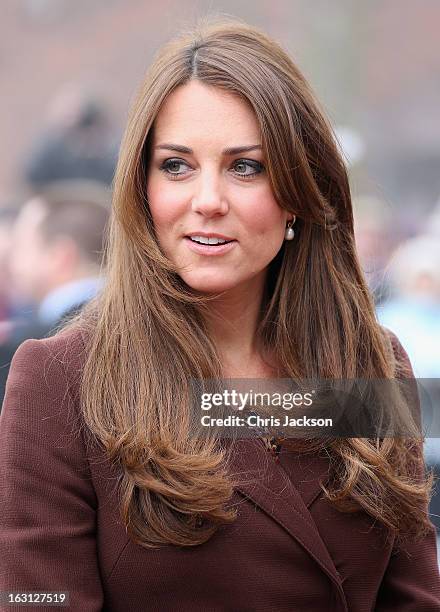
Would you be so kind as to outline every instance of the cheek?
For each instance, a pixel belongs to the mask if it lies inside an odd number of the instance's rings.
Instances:
[[[284,235],[285,217],[285,212],[278,204],[269,190],[256,197],[252,201],[246,208],[245,223],[249,231],[256,237],[263,239],[273,238],[274,239],[280,239]]]
[[[185,211],[185,200],[171,188],[167,186],[157,184],[155,180],[149,181],[147,193],[149,206],[154,225],[157,231],[163,231],[170,229],[170,225],[176,223]]]

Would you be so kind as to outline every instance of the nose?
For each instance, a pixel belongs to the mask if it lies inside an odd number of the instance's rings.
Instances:
[[[221,178],[212,172],[206,172],[206,175],[202,173],[196,183],[197,188],[191,203],[192,210],[207,217],[212,217],[218,215],[225,215],[229,209],[228,203],[222,188],[222,184]]]

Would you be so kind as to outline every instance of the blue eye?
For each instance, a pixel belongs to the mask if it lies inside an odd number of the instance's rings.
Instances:
[[[241,159],[234,162],[233,167],[236,174],[243,178],[251,178],[256,175],[261,173],[264,169],[264,166],[260,162],[253,160],[245,159]]]

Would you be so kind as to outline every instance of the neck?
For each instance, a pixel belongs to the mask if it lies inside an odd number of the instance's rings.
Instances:
[[[206,314],[206,321],[210,335],[214,342],[220,358],[222,362],[232,367],[239,364],[244,364],[254,361],[259,352],[256,339],[259,316],[263,295],[265,276],[259,275],[246,283],[225,293],[219,298],[209,303]]]

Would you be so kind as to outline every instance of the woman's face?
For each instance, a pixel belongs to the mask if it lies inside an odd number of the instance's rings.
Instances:
[[[221,291],[263,283],[268,265],[282,246],[286,222],[292,215],[280,207],[275,200],[265,168],[260,129],[255,115],[248,103],[232,93],[193,80],[175,90],[162,106],[154,125],[150,166],[148,170],[148,200],[158,240],[163,251],[179,268],[181,278],[193,289],[207,293]]]

